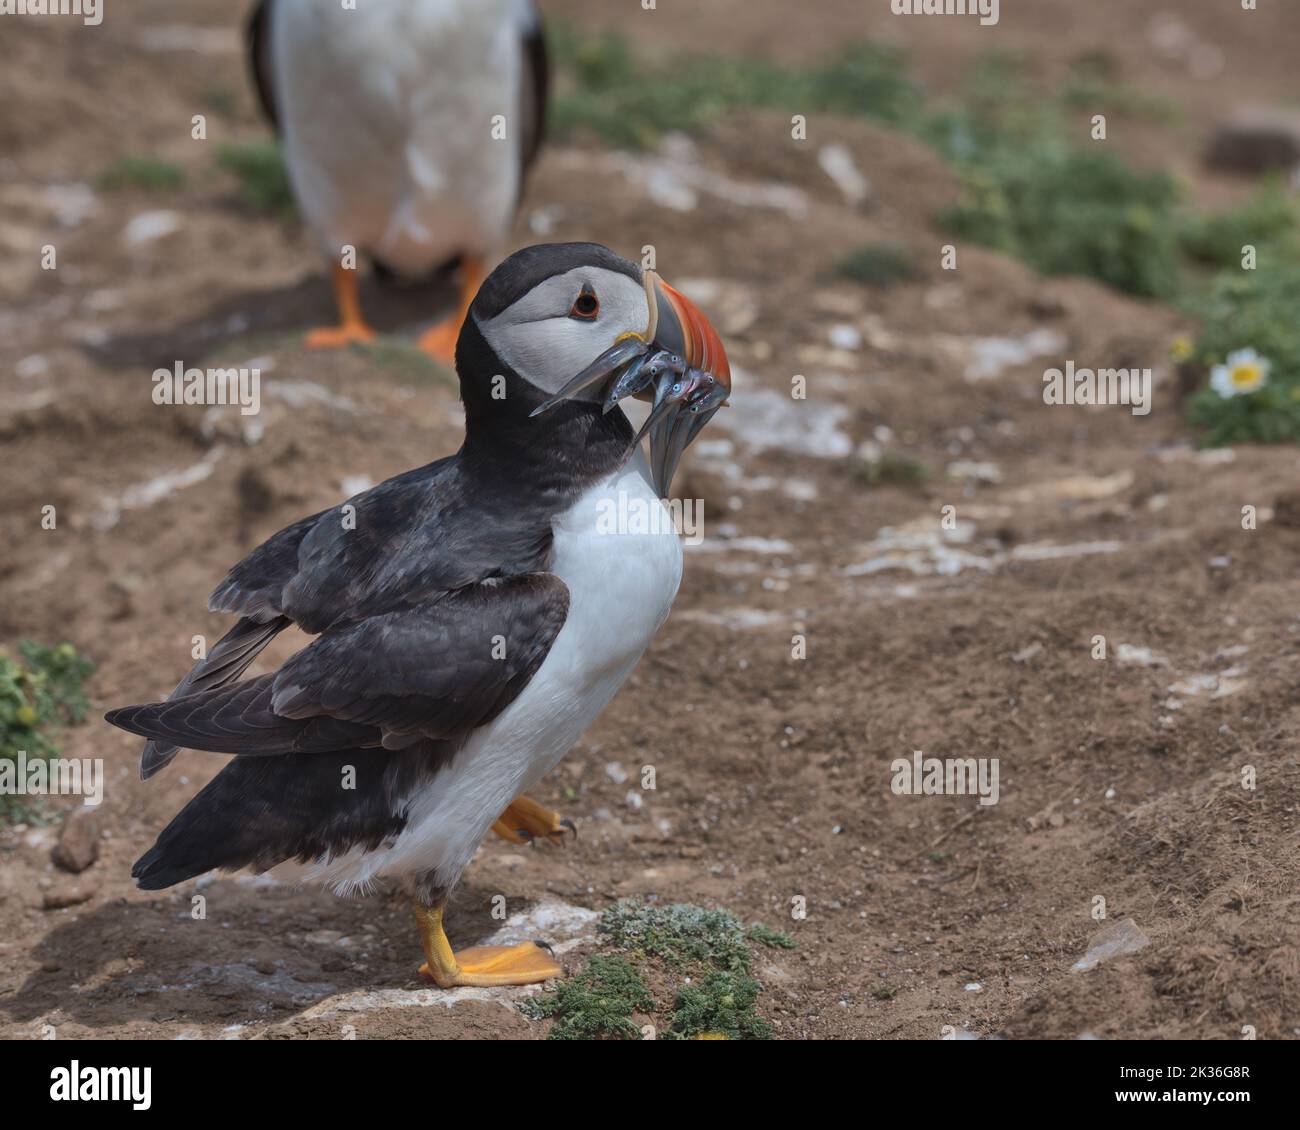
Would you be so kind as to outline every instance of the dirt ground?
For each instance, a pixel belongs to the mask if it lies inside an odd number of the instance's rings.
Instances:
[[[597,948],[590,913],[632,894],[716,906],[793,932],[799,948],[763,956],[761,1010],[782,1038],[1232,1038],[1300,1035],[1300,618],[1296,582],[1300,527],[1274,520],[1274,502],[1300,479],[1294,447],[1198,452],[1183,422],[1167,347],[1186,327],[1174,313],[1078,280],[1042,280],[1017,262],[963,246],[957,272],[941,272],[933,215],[956,185],[929,149],[865,122],[814,118],[808,143],[791,141],[788,115],[728,116],[689,149],[627,157],[583,139],[548,148],[527,193],[514,243],[591,238],[632,256],[653,243],[661,270],[712,314],[738,371],[734,401],[687,456],[677,489],[704,502],[705,543],[691,549],[675,611],[623,692],[536,795],[577,820],[582,835],[564,851],[485,843],[451,905],[451,940],[461,946],[494,934],[493,896],[505,895],[516,933],[550,933],[570,970]],[[217,137],[261,137],[228,2],[113,4],[102,28],[9,20],[0,33],[0,418],[6,502],[0,521],[0,641],[69,639],[95,660],[92,721],[65,734],[64,755],[106,761],[101,859],[75,878],[49,862],[58,821],[0,836],[0,1036],[135,1038],[544,1037],[547,1027],[514,1009],[519,991],[425,989],[407,904],[396,895],[346,901],[245,876],[205,879],[159,894],[134,891],[129,866],[223,759],[190,752],[148,784],[137,780],[138,741],[97,721],[104,708],[163,696],[188,666],[192,635],[225,630],[203,607],[218,579],[255,543],[294,519],[458,446],[461,423],[454,381],[398,346],[317,356],[297,344],[302,328],[331,314],[321,264],[301,231],[240,209],[210,150]],[[556,0],[543,8],[589,26],[618,26],[664,58],[693,45],[806,59],[868,33],[906,43],[919,82],[946,91],[987,48],[1026,50],[1046,82],[1088,48],[1112,50],[1126,82],[1176,102],[1181,116],[1116,138],[1131,154],[1176,167],[1207,200],[1242,190],[1204,175],[1197,158],[1215,120],[1237,103],[1293,101],[1299,13],[1203,1],[1168,4],[1220,59],[1213,75],[1152,51],[1149,6],[1124,0],[1004,2],[1000,27],[890,16],[885,1],[825,0],[804,16],[783,0],[726,0],[657,10]],[[261,360],[264,405],[254,430],[232,410],[154,407],[149,373],[180,358],[188,364]],[[1155,367],[1153,412],[1044,406],[1041,371],[1070,357],[1082,364]],[[999,758],[1001,801],[893,795],[890,762],[912,755]],[[864,290],[829,273],[845,249],[880,238],[907,242],[933,270],[889,291]],[[96,189],[96,174],[124,153],[161,154],[189,173],[172,195]],[[864,485],[856,471],[864,442],[934,469],[923,485]],[[1150,944],[1082,973],[1071,969],[1103,929],[1127,917]],[[831,144],[845,145],[871,184],[867,202],[850,204],[816,159]],[[215,89],[237,96],[204,143],[190,140],[189,120]],[[130,243],[130,221],[159,210],[174,213],[171,234]],[[667,165],[693,189],[673,208],[645,175]],[[302,639],[279,639],[253,674],[278,664]],[[39,247],[57,244],[59,269],[40,270]],[[789,398],[792,375],[807,377],[808,400]],[[57,530],[40,529],[44,505],[57,506]],[[656,790],[637,788],[643,766],[656,768]],[[1258,529],[1241,528],[1244,505],[1258,507]]]

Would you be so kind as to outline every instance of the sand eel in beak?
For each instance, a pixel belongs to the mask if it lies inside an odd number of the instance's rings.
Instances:
[[[667,616],[681,577],[682,548],[625,414],[608,400],[636,356],[577,390],[570,379],[629,340],[653,359],[670,352],[693,391],[680,392],[667,367],[640,390],[662,400],[679,406],[659,425],[674,449],[713,407],[727,363],[717,336],[694,305],[597,244],[558,244],[528,248],[509,258],[483,283],[460,333],[456,355],[467,433],[457,454],[391,479],[349,500],[351,521],[336,507],[295,522],[252,551],[219,585],[208,607],[241,618],[164,702],[111,711],[107,720],[147,739],[140,769],[149,778],[185,748],[235,755],[171,822],[131,872],[142,889],[161,889],[215,869],[246,868],[358,892],[382,880],[404,883],[414,895],[428,978],[442,986],[524,984],[560,974],[555,961],[537,944],[452,951],[441,923],[444,905],[483,838],[493,828],[515,842],[562,836],[573,825],[523,795],[570,749],[618,690]],[[317,637],[271,674],[239,679],[268,642],[290,623]],[[609,516],[635,506],[661,508],[665,521],[610,524]]]
[[[598,385],[605,388],[601,408],[606,413],[628,396],[649,397],[653,403],[646,420],[633,442],[637,447],[646,433],[650,435],[652,482],[661,497],[668,497],[675,470],[683,451],[731,393],[731,374],[725,351],[715,330],[692,303],[652,271],[645,271],[643,277],[649,321],[643,332],[624,335],[533,412],[536,416]]]
[[[308,333],[309,347],[337,347],[374,338],[360,308],[356,269],[344,269],[343,248],[371,256],[379,269],[402,278],[425,279],[459,262],[461,292],[456,311],[420,337],[420,348],[450,366],[460,325],[488,267],[506,243],[528,169],[536,159],[542,135],[548,83],[547,58],[540,20],[531,0],[384,0],[350,6],[316,0],[261,0],[249,23],[248,47],[260,100],[282,139],[284,159],[301,213],[331,263],[340,324]]]

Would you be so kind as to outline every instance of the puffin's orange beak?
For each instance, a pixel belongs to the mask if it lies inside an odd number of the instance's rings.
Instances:
[[[719,335],[698,307],[688,298],[663,280],[656,272],[647,271],[647,292],[655,297],[655,312],[649,338],[651,343],[681,356],[689,366],[710,375],[730,392],[731,386],[731,372],[725,349]]]

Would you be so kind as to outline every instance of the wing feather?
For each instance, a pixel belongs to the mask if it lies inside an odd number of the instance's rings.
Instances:
[[[453,592],[433,603],[384,614],[333,629],[289,659],[276,674],[214,687],[158,703],[121,708],[106,715],[108,722],[168,746],[232,754],[263,755],[333,751],[347,746],[401,748],[423,739],[458,742],[505,710],[540,667],[567,617],[569,593],[563,582],[552,574],[538,573],[506,579],[494,579]]]

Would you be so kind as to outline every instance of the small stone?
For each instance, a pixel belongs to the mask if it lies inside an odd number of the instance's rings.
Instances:
[[[1206,160],[1211,167],[1238,173],[1259,174],[1274,170],[1289,170],[1300,164],[1300,114],[1271,107],[1248,107],[1217,127],[1210,143]]]
[[[1071,967],[1071,972],[1076,973],[1089,970],[1110,959],[1135,953],[1150,945],[1150,939],[1131,918],[1123,918],[1101,930],[1094,938],[1086,954]]]
[[[56,888],[45,893],[43,900],[43,910],[56,910],[71,907],[89,901],[93,894],[93,890],[77,888]]]
[[[1277,525],[1291,529],[1300,529],[1300,491],[1294,491],[1279,496],[1274,502],[1274,519]]]
[[[181,220],[177,213],[166,210],[158,210],[143,213],[136,216],[129,222],[123,232],[123,241],[129,246],[135,247],[150,243],[172,234],[181,228]]]
[[[97,809],[87,806],[81,806],[70,811],[65,818],[59,834],[59,839],[52,851],[53,862],[64,870],[77,874],[91,866],[99,858],[100,842]]]
[[[840,323],[831,327],[828,334],[831,345],[836,348],[852,351],[859,351],[863,346],[863,341],[861,333],[855,326],[845,323]]]

